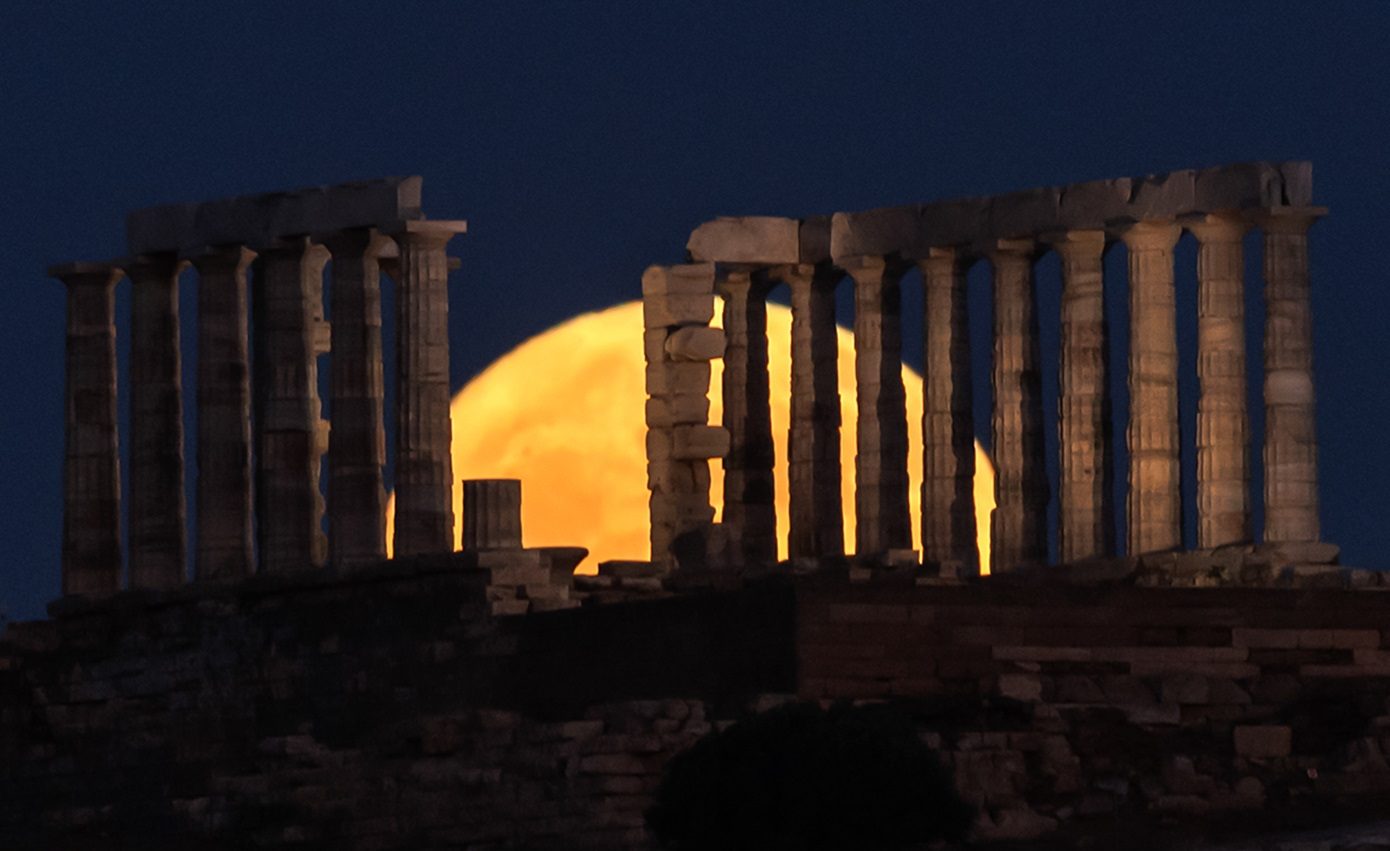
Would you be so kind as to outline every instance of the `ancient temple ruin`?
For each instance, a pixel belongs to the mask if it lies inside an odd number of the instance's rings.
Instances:
[[[1327,210],[1313,205],[1309,162],[1243,164],[809,218],[722,217],[698,226],[689,238],[687,264],[650,268],[645,275],[648,450],[653,559],[667,564],[720,552],[728,564],[756,564],[776,561],[772,474],[776,454],[769,414],[765,301],[770,287],[787,284],[793,317],[791,425],[784,442],[790,481],[789,556],[795,560],[856,555],[861,560],[897,561],[914,548],[908,511],[907,427],[901,368],[901,277],[915,265],[924,288],[925,372],[920,555],[925,565],[973,574],[977,566],[972,480],[974,465],[965,273],[973,263],[988,263],[993,275],[993,454],[997,469],[991,568],[998,573],[1047,561],[1047,476],[1040,369],[1059,370],[1059,555],[1064,563],[1118,554],[1110,481],[1114,470],[1106,370],[1101,255],[1116,241],[1127,248],[1129,280],[1128,427],[1123,437],[1129,460],[1124,549],[1130,556],[1182,548],[1174,246],[1185,230],[1197,239],[1199,401],[1196,422],[1196,537],[1199,550],[1252,542],[1246,364],[1243,238],[1251,227],[1262,233],[1264,281],[1264,544],[1297,544],[1319,540],[1307,230]],[[857,469],[841,471],[834,293],[842,283],[852,288],[858,422],[853,424]],[[708,425],[709,335],[717,294],[723,297],[723,423]],[[1047,251],[1057,252],[1062,272],[1061,316],[1040,317],[1035,304],[1033,265]],[[855,541],[841,540],[840,480],[855,476]],[[1060,322],[1060,364],[1039,363],[1039,322]],[[725,473],[722,520],[713,525],[707,459],[722,459]]]
[[[131,289],[129,587],[164,590],[184,583],[187,545],[184,440],[178,288],[180,274],[189,263],[197,270],[197,477],[194,573],[197,581],[220,581],[331,564],[345,568],[385,559],[384,390],[380,277],[383,268],[396,283],[395,488],[398,500],[394,552],[404,556],[452,551],[447,244],[467,229],[464,221],[427,220],[421,208],[421,179],[416,176],[133,211],[126,222],[129,257],[53,267],[68,293],[65,489],[62,573],[64,594],[106,595],[120,589],[122,574],[114,289],[125,278]],[[330,341],[331,431],[320,415],[318,364]],[[327,537],[321,532],[325,506],[318,470],[327,452]],[[331,332],[324,318],[324,269],[330,259]]]

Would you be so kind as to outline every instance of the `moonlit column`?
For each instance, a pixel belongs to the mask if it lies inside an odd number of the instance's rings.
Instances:
[[[726,338],[723,374],[723,424],[730,436],[730,450],[724,457],[724,498],[721,522],[729,529],[735,562],[755,565],[775,563],[777,557],[773,470],[775,454],[771,425],[767,358],[766,303],[767,283],[762,277],[742,270],[726,273],[720,283],[723,305],[723,325]]]
[[[407,221],[396,236],[400,248],[399,269],[396,291],[396,408],[395,477],[397,506],[394,534],[394,553],[397,558],[453,551],[453,530],[448,312],[448,259],[445,247],[454,236],[466,230],[464,222]]]
[[[184,264],[172,253],[137,257],[126,267],[131,282],[130,429],[131,450],[129,527],[130,585],[136,588],[172,588],[184,583],[186,556],[184,459],[184,439],[178,291],[179,274]]]
[[[1265,513],[1264,541],[1273,543],[1317,541],[1320,537],[1317,485],[1317,454],[1312,363],[1312,330],[1306,230],[1326,211],[1319,208],[1284,208],[1271,211],[1259,220],[1264,236],[1265,297],[1267,312],[1264,345],[1265,376],[1264,385],[1266,430],[1264,447]]]
[[[387,241],[370,229],[355,229],[334,234],[324,242],[332,254],[331,273],[332,356],[330,360],[330,388],[332,419],[328,458],[328,519],[330,560],[335,567],[350,567],[385,560],[385,495],[382,472],[385,459],[384,398],[380,272],[377,254]]]
[[[1027,240],[999,240],[989,253],[994,272],[994,385],[993,449],[996,471],[996,507],[992,516],[991,572],[1006,572],[1023,565],[1043,563],[1046,558],[1046,508],[1048,492],[1043,453],[1042,408],[1035,299],[1032,270],[1035,253],[1034,243]]]
[[[867,559],[882,555],[889,550],[911,548],[911,533],[907,487],[907,440],[904,386],[902,380],[901,351],[901,302],[900,281],[906,266],[883,257],[860,257],[843,264],[854,280],[855,306],[854,330],[856,387],[858,405],[856,475],[856,555]]]
[[[1205,215],[1185,223],[1198,242],[1198,346],[1197,369],[1200,390],[1196,423],[1196,449],[1197,547],[1204,549],[1250,541],[1250,527],[1247,394],[1245,359],[1244,262],[1242,241],[1248,226],[1240,220],[1231,216]]]
[[[1053,242],[1061,261],[1062,279],[1059,387],[1059,436],[1060,456],[1059,557],[1063,563],[1113,554],[1115,534],[1112,500],[1111,431],[1106,355],[1107,333],[1103,294],[1103,262],[1105,233],[1091,229],[1068,232]]]
[[[1122,236],[1129,253],[1130,302],[1130,350],[1129,367],[1130,411],[1127,438],[1130,459],[1128,505],[1128,554],[1133,555],[1178,548],[1182,545],[1179,445],[1178,374],[1173,250],[1182,230],[1171,221],[1138,222],[1125,229]]]
[[[928,258],[919,263],[924,285],[924,334],[923,477],[921,500],[921,536],[924,563],[955,564],[972,573],[978,571],[978,552],[973,495],[975,464],[966,283],[969,261],[955,248],[931,249]]]
[[[844,554],[843,519],[841,497],[840,436],[841,419],[837,369],[838,343],[835,315],[835,289],[844,272],[827,264],[787,266],[778,272],[789,288],[792,314],[790,427],[787,447],[789,482],[789,557],[794,558],[836,557]]]
[[[250,394],[248,367],[247,271],[256,254],[243,246],[226,246],[209,250],[193,260],[199,274],[198,325],[198,361],[197,534],[195,572],[200,581],[235,580],[253,572]]]
[[[121,558],[120,541],[120,483],[116,402],[116,365],[114,309],[114,289],[122,274],[120,270],[107,264],[75,263],[49,269],[49,275],[60,279],[67,288],[66,376],[62,590],[64,595],[108,595],[120,589]]]

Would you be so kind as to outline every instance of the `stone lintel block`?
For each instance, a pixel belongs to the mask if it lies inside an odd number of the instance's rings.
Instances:
[[[715,291],[716,269],[714,263],[705,262],[665,266],[654,265],[647,268],[642,275],[642,292],[644,297],[660,295],[712,295]]]
[[[710,405],[708,397],[702,394],[679,394],[677,395],[648,398],[646,402],[646,425],[655,428],[667,428],[679,424],[708,422]]]
[[[701,225],[692,232],[686,245],[691,260],[726,263],[783,264],[800,262],[800,221],[796,219],[765,216],[747,216],[743,217],[721,217]]]
[[[712,290],[709,294],[657,294],[644,296],[643,303],[644,327],[649,328],[666,328],[685,325],[707,325],[714,317],[715,298]]]
[[[1292,729],[1286,725],[1236,725],[1233,731],[1234,745],[1237,756],[1249,758],[1266,759],[1289,757],[1292,749]]]
[[[1026,238],[1056,226],[1062,194],[1061,188],[1036,188],[995,197],[991,200],[989,208],[989,235],[994,238]]]
[[[927,257],[931,248],[975,243],[988,228],[989,208],[989,198],[965,198],[924,205],[920,210],[919,225],[919,240],[913,252],[913,259],[923,259]]]
[[[1277,206],[1284,204],[1282,178],[1277,167],[1267,163],[1242,163],[1200,170],[1195,173],[1193,210],[1206,212]]]
[[[666,337],[664,345],[665,351],[674,361],[707,361],[723,357],[726,345],[726,336],[722,329],[705,326],[686,326],[672,332]]]
[[[838,262],[840,258],[870,256],[908,255],[917,248],[919,209],[916,205],[881,208],[852,213],[837,212],[832,216],[831,231],[831,255]]]
[[[831,235],[832,221],[830,216],[815,216],[800,220],[799,233],[799,242],[800,264],[815,264],[827,261],[831,258]]]
[[[320,233],[422,218],[420,176],[373,180],[236,197],[201,203],[169,204],[137,210],[126,216],[127,244],[132,254],[187,250],[200,245],[235,244],[262,246],[279,237]]]
[[[1313,177],[1312,163],[1307,161],[1293,161],[1278,164],[1283,190],[1283,204],[1295,207],[1304,207],[1312,205]]]
[[[1134,183],[1128,178],[1091,181],[1072,185],[1062,188],[1057,223],[1063,229],[1097,229],[1106,222],[1122,217],[1126,214]]]
[[[671,431],[671,457],[676,460],[702,460],[723,457],[728,453],[731,443],[731,436],[728,430],[720,426],[695,424],[675,426]]]
[[[1141,221],[1170,219],[1196,210],[1195,191],[1195,171],[1183,170],[1160,175],[1151,175],[1133,180],[1131,196],[1125,210],[1117,219],[1121,221]]]

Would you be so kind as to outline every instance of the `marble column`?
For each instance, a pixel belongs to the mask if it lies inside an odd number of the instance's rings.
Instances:
[[[195,547],[195,577],[201,581],[235,580],[253,573],[251,436],[248,355],[247,271],[256,254],[243,246],[224,246],[209,250],[192,260],[199,274],[198,322],[197,455],[197,539]]]
[[[792,315],[790,425],[787,450],[789,481],[789,558],[840,557],[844,552],[843,519],[841,499],[840,436],[841,417],[837,367],[838,343],[835,310],[835,288],[844,275],[842,271],[827,264],[783,267],[777,274],[789,287]]]
[[[385,461],[384,398],[380,272],[377,254],[387,240],[371,229],[354,229],[330,236],[324,241],[331,253],[332,356],[330,360],[330,390],[332,421],[328,458],[328,520],[330,560],[335,567],[353,567],[385,560],[385,495],[382,470]]]
[[[1185,223],[1198,242],[1198,343],[1197,368],[1200,391],[1196,423],[1196,451],[1197,547],[1207,549],[1251,540],[1249,490],[1249,434],[1245,359],[1244,262],[1242,242],[1248,226],[1235,216],[1203,215]]]
[[[1263,453],[1265,485],[1265,523],[1263,539],[1266,543],[1311,542],[1320,538],[1315,417],[1315,393],[1312,360],[1312,327],[1308,265],[1307,230],[1325,211],[1319,208],[1280,208],[1262,217],[1266,318],[1264,352],[1265,439]]]
[[[1111,410],[1107,379],[1107,329],[1103,293],[1104,231],[1079,229],[1058,237],[1053,243],[1061,262],[1062,278],[1059,387],[1059,558],[1063,563],[1115,554]]]
[[[1121,237],[1127,246],[1130,290],[1130,344],[1129,367],[1130,411],[1127,433],[1129,455],[1128,526],[1128,554],[1133,555],[1178,548],[1182,546],[1177,348],[1173,249],[1182,231],[1178,225],[1168,221],[1138,222],[1124,229]]]
[[[993,452],[996,471],[996,507],[992,515],[991,573],[1003,573],[1024,565],[1046,562],[1046,513],[1048,490],[1044,460],[1038,331],[1032,270],[1036,249],[1031,240],[999,240],[988,253],[994,272]]]
[[[114,290],[123,273],[108,264],[76,263],[51,268],[48,274],[63,281],[67,292],[65,367],[66,376],[63,538],[62,545],[62,594],[104,596],[121,589],[120,486],[116,389],[116,351],[114,312]]]
[[[395,475],[396,509],[394,535],[394,554],[398,559],[423,554],[447,553],[453,550],[453,531],[448,306],[448,242],[467,227],[461,222],[407,221],[396,236],[400,251],[396,295],[396,404]]]
[[[261,255],[262,280],[257,282],[257,315],[260,326],[256,330],[258,452],[257,456],[258,530],[260,541],[260,565],[262,572],[284,572],[322,566],[327,545],[321,530],[323,501],[319,485],[318,429],[321,417],[316,350],[317,329],[322,320],[322,275],[329,252],[305,238],[292,238],[267,248]]]
[[[723,275],[718,289],[723,298],[723,326],[726,338],[722,379],[723,425],[730,435],[730,450],[724,457],[723,505],[721,520],[729,535],[730,557],[735,564],[768,565],[777,561],[776,522],[773,473],[775,454],[770,412],[766,310],[767,281],[761,274],[733,270]]]
[[[131,282],[130,429],[131,451],[129,527],[130,587],[138,588],[172,588],[184,584],[186,569],[186,507],[184,473],[184,440],[178,286],[183,263],[171,253],[135,257],[126,268]]]
[[[911,548],[911,529],[908,504],[907,437],[904,388],[901,370],[901,300],[900,281],[906,264],[884,257],[860,257],[843,264],[854,281],[855,309],[854,331],[856,388],[858,405],[856,475],[856,555],[862,558],[880,557],[890,550]]]
[[[462,550],[522,549],[521,504],[521,481],[516,479],[463,480],[463,522]]]
[[[969,573],[978,573],[978,552],[973,493],[975,463],[966,278],[971,259],[955,248],[934,248],[919,265],[924,285],[924,338],[923,479],[921,498],[921,534],[923,563],[950,564]]]

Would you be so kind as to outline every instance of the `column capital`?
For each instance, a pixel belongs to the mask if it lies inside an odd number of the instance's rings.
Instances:
[[[350,255],[380,257],[389,249],[394,250],[394,241],[376,228],[364,227],[336,231],[315,235],[314,241],[324,246],[333,257]]]
[[[930,274],[964,274],[977,258],[963,246],[936,246],[928,248],[923,256],[917,259],[916,264],[925,278]]]
[[[902,276],[911,265],[897,254],[885,256],[875,255],[861,255],[838,258],[836,264],[858,283],[881,281]]]
[[[846,275],[845,270],[828,261],[816,263],[785,264],[767,267],[767,276],[770,281],[786,283],[789,287],[803,286],[824,287],[837,285]]]
[[[121,267],[113,263],[103,262],[72,262],[48,267],[47,276],[59,279],[66,286],[70,288],[75,286],[108,287],[114,286],[125,274]]]
[[[1250,228],[1250,224],[1238,214],[1224,213],[1201,213],[1181,218],[1179,223],[1202,244],[1240,242]]]
[[[139,255],[122,259],[119,264],[133,284],[148,282],[166,282],[180,273],[189,265],[187,261],[181,258],[174,252],[159,252]]]
[[[1182,227],[1173,220],[1147,220],[1118,225],[1114,228],[1115,232],[1130,250],[1172,250],[1182,233]]]
[[[467,222],[463,220],[403,220],[383,227],[381,231],[402,243],[427,246],[445,246],[454,236],[467,233]]]
[[[237,271],[245,270],[257,256],[257,252],[244,245],[224,245],[220,246],[206,246],[186,255],[196,269],[201,273],[209,269],[233,269]]]
[[[1109,237],[1103,229],[1074,229],[1041,235],[1039,241],[1049,246],[1063,257],[1084,253],[1098,253],[1103,252]]]
[[[1036,241],[1031,239],[996,239],[990,241],[982,247],[982,254],[987,257],[993,262],[1003,258],[1025,258],[1031,261],[1038,255],[1038,245]]]
[[[1276,207],[1255,211],[1250,216],[1252,222],[1267,233],[1302,234],[1316,221],[1328,214],[1328,207]]]

